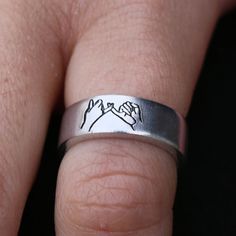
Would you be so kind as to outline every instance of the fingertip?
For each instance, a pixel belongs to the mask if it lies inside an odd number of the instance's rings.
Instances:
[[[101,108],[99,107],[103,107],[103,101],[100,99],[96,101],[94,105],[94,107]]]
[[[92,98],[89,102],[89,106],[88,106],[90,110],[94,105],[94,102]]]

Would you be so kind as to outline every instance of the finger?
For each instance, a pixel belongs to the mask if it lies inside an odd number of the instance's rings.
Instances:
[[[134,108],[134,110],[133,110],[135,114],[139,114],[139,108]]]
[[[127,102],[126,104],[129,108],[131,111],[133,108],[133,107],[131,103],[132,102]]]
[[[139,118],[141,122],[140,110],[138,105],[134,103],[131,104],[130,102],[130,104],[132,107],[134,113],[138,115],[139,115]]]
[[[113,107],[113,104],[109,103],[108,102],[107,107],[108,108],[104,109],[104,113],[106,113],[113,109],[114,105]]]
[[[38,166],[46,132],[51,110],[59,93],[60,79],[62,72],[62,59],[60,55],[57,38],[51,28],[56,29],[56,23],[53,19],[49,9],[47,13],[38,9],[44,9],[41,4],[41,1],[21,1],[18,5],[16,1],[6,0],[0,1],[0,235],[17,235],[20,220],[26,199]]]
[[[125,114],[130,115],[129,109],[128,111],[124,106],[123,104],[120,108],[120,112],[124,112]]]
[[[92,98],[89,102],[88,108],[89,108],[90,111],[93,107],[94,105],[94,102]]]
[[[131,104],[131,103],[129,104],[133,107],[138,108],[138,105],[134,103]]]
[[[92,1],[78,6],[77,11],[81,13],[75,21],[82,23],[78,27],[80,34],[71,60],[66,83],[65,97],[67,106],[83,98],[106,93],[111,94],[124,94],[147,98],[167,105],[186,115],[190,102],[196,79],[199,73],[208,42],[218,16],[218,4],[214,1],[197,0],[187,1],[168,0],[164,1],[148,0],[134,1]],[[57,188],[56,207],[56,227],[57,235],[145,235],[166,236],[171,235],[172,217],[172,209],[175,196],[176,182],[176,164],[169,154],[155,146],[133,140],[115,139],[97,139],[81,143],[68,151],[64,158],[59,173]]]
[[[127,108],[126,109],[129,113],[130,114],[131,114],[132,108],[131,108],[126,104],[122,105],[125,107],[123,108]]]
[[[103,106],[103,104],[102,100],[99,99],[98,102],[97,100],[94,106],[94,108],[99,108]]]
[[[142,121],[142,116],[139,108],[135,108],[134,111],[137,116],[138,114],[139,120],[141,123]]]
[[[107,107],[114,107],[114,103],[107,103]]]
[[[117,111],[116,108],[113,107],[112,110],[113,113],[119,117],[121,116],[120,111]]]

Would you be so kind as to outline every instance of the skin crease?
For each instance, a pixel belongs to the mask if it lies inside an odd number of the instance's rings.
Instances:
[[[152,99],[173,107],[184,115],[187,114],[195,84],[200,70],[208,42],[217,20],[223,11],[227,11],[235,5],[235,1],[203,0],[186,0],[182,1],[172,0],[138,0],[121,1],[61,0],[43,1],[33,0],[0,0],[0,155],[0,235],[16,235],[18,230],[24,205],[39,163],[50,114],[62,90],[66,69],[65,96],[66,107],[83,98],[103,93],[120,93]],[[108,235],[112,232],[116,235],[171,235],[172,213],[176,184],[176,169],[174,161],[168,154],[156,147],[135,141],[119,140],[104,140],[100,139],[80,144],[68,152],[64,159],[59,172],[55,215],[57,235]]]

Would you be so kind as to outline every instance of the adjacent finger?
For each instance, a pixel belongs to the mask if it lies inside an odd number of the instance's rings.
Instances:
[[[134,103],[129,103],[130,105],[131,106],[135,108],[138,108],[138,105]]]
[[[113,104],[108,103],[107,106],[107,107],[108,108],[104,109],[104,113],[106,113],[113,109],[114,108]]]
[[[0,235],[17,235],[17,231],[19,226],[21,216],[27,196],[34,178],[40,158],[51,110],[59,92],[60,79],[62,74],[62,62],[57,38],[51,28],[56,26],[48,7],[46,15],[43,7],[40,1],[22,1],[18,2],[10,0],[2,0],[0,3]]]
[[[123,104],[120,108],[120,111],[126,113],[128,115],[132,114],[131,113]]]
[[[65,99],[68,106],[84,98],[101,94],[124,94],[142,97],[163,103],[186,115],[208,42],[218,16],[218,5],[215,1],[195,0],[174,1],[170,0],[163,1],[149,0],[131,1],[88,1],[78,5],[74,4],[74,12],[79,12],[78,18],[74,18],[73,29],[78,37],[68,71],[66,83]],[[172,209],[175,196],[176,182],[176,167],[175,162],[169,154],[155,146],[133,140],[117,139],[100,139],[87,141],[79,144],[68,151],[64,158],[59,173],[57,188],[56,207],[56,227],[57,235],[149,235],[171,235],[172,217]]]
[[[131,108],[126,104],[122,105],[125,107],[123,108],[127,108],[126,109],[129,113],[130,114],[131,114],[132,108]]]
[[[99,99],[99,100],[95,102],[94,108],[99,108],[103,106],[103,104],[102,100]]]
[[[128,108],[132,110],[133,108],[132,104],[130,103],[132,102],[126,102],[126,106],[130,107]]]

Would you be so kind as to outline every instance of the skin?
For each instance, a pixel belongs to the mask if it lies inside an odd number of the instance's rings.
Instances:
[[[236,4],[236,0],[181,0],[128,0],[124,1],[60,0],[20,0],[0,0],[0,217],[0,235],[16,235],[20,224],[23,208],[36,173],[48,125],[50,114],[64,91],[65,103],[66,107],[84,98],[100,94],[113,93],[144,97],[170,106],[185,116],[188,111],[193,92],[210,38],[219,17]],[[142,235],[169,236],[172,231],[172,210],[176,188],[176,164],[169,154],[154,146],[133,140],[111,139],[101,139],[83,142],[71,149],[66,155],[59,170],[56,199],[55,216],[56,233],[60,236],[65,235]]]

